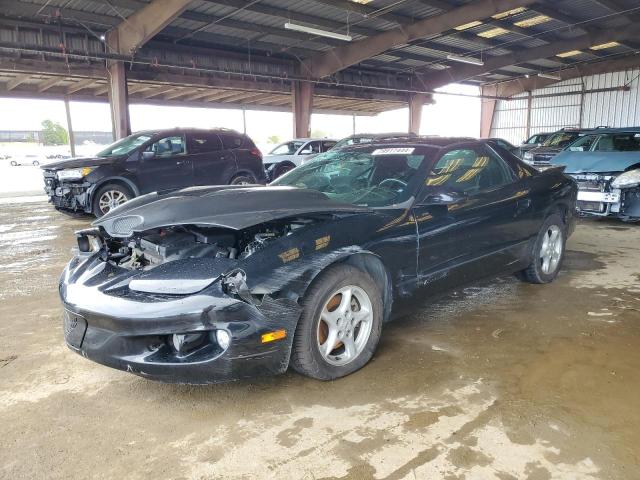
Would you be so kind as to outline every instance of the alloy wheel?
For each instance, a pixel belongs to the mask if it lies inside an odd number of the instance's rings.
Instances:
[[[373,310],[371,300],[365,291],[359,287],[350,285],[341,288],[333,293],[323,307],[318,324],[317,333],[317,344],[320,353],[324,360],[333,365],[340,366],[347,364],[359,356],[366,346],[372,331],[373,319]]]
[[[554,273],[558,266],[562,254],[563,246],[563,241],[561,229],[556,225],[550,225],[544,235],[542,242],[539,256],[541,264],[541,269],[543,273],[548,275]]]
[[[125,203],[128,199],[124,193],[117,190],[108,190],[103,192],[99,199],[99,207],[102,214],[106,214],[113,209]]]

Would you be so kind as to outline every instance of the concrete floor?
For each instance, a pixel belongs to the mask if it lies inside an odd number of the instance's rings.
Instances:
[[[456,292],[436,302],[423,298],[404,306],[398,320],[386,327],[375,359],[360,372],[339,381],[325,384],[290,373],[279,377],[208,387],[166,386],[98,365],[68,351],[63,342],[56,282],[74,242],[73,231],[87,224],[87,220],[69,219],[33,198],[31,204],[0,202],[0,414],[0,478],[271,478],[510,479],[637,478],[640,465],[640,227],[605,221],[583,221],[570,241],[565,267],[555,284],[534,287],[507,276]]]

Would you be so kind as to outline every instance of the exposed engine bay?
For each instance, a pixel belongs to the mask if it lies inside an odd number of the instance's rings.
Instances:
[[[104,239],[104,259],[125,268],[136,269],[149,269],[167,262],[187,258],[217,258],[244,259],[254,254],[276,239],[290,234],[294,231],[317,221],[312,219],[291,219],[285,221],[263,224],[240,231],[212,227],[190,226],[179,226],[156,229],[124,239],[108,237]],[[101,247],[90,242],[86,237],[93,232],[78,232],[78,244],[81,252],[97,251]]]

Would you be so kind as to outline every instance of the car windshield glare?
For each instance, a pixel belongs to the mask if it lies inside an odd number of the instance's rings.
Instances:
[[[578,137],[578,133],[560,132],[550,136],[543,144],[546,147],[565,147],[574,141]]]
[[[413,154],[414,148],[387,148],[377,149],[369,147],[366,151],[330,151],[321,155],[284,175],[276,180],[271,185],[307,188],[320,191],[333,200],[364,206],[381,207],[400,203],[410,198],[416,179],[416,173],[425,158],[424,154]]]
[[[117,141],[98,153],[97,152],[97,157],[111,157],[129,154],[129,153],[152,138],[152,134],[148,133],[141,133],[132,135]]]

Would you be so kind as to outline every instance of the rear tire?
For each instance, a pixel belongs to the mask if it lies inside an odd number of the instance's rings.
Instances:
[[[92,211],[96,218],[100,218],[101,217],[113,209],[123,204],[134,197],[134,195],[130,189],[120,184],[108,183],[98,189],[93,200]]]
[[[256,178],[252,174],[248,173],[242,173],[234,176],[229,183],[229,185],[247,185],[256,184],[257,182]]]
[[[274,180],[295,168],[295,165],[288,163],[284,163],[282,164],[277,164],[271,169],[270,176],[270,180]]]
[[[549,283],[555,279],[561,267],[564,258],[566,242],[566,227],[560,215],[556,213],[549,216],[543,224],[535,243],[531,263],[527,268],[517,273],[518,278],[526,282],[538,284]]]
[[[377,348],[381,333],[383,313],[383,305],[381,293],[373,280],[369,275],[350,265],[339,264],[328,268],[317,277],[308,289],[302,301],[303,311],[295,332],[290,363],[293,369],[302,374],[320,380],[333,380],[350,374],[358,370],[368,363]]]

